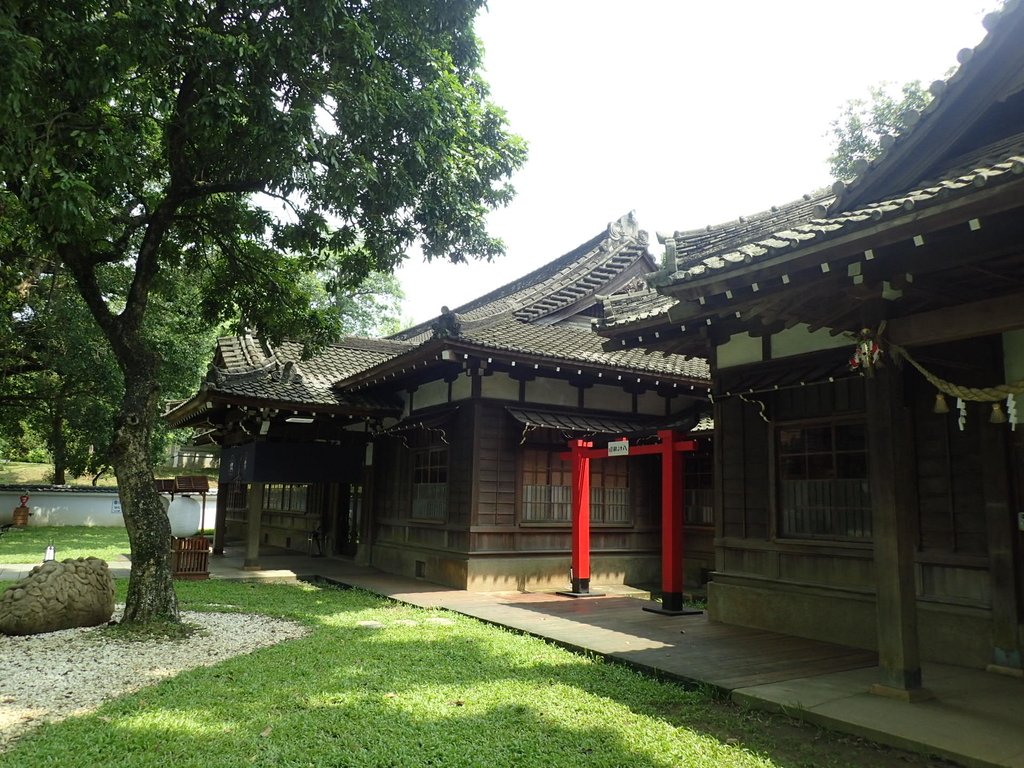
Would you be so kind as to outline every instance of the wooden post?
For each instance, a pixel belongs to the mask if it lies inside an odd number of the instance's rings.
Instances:
[[[374,461],[377,448],[375,443],[369,442],[366,447],[359,500],[360,514],[357,519],[358,533],[358,542],[354,560],[358,565],[370,565],[372,561],[372,549],[374,532],[375,506],[375,472]]]
[[[593,446],[591,441],[573,440],[570,444],[572,466],[571,471],[572,495],[572,517],[571,590],[570,594],[576,596],[590,594],[590,552],[589,548],[590,528],[590,459],[585,450]]]
[[[903,373],[890,366],[879,369],[865,381],[870,490],[873,515],[872,523],[875,561],[878,648],[881,680],[869,689],[874,693],[907,701],[916,701],[930,698],[930,694],[922,687],[917,616],[915,570],[914,482],[911,463],[910,419],[903,401]]]
[[[259,560],[259,554],[261,534],[261,523],[264,483],[260,482],[251,482],[249,486],[247,497],[247,528],[245,558],[243,564],[243,570],[259,570],[261,566]]]
[[[218,555],[223,555],[224,551],[226,534],[226,518],[228,497],[231,493],[232,483],[223,483],[219,485],[216,497],[215,518],[213,546],[213,554]]]
[[[1006,424],[980,424],[984,433],[982,440],[982,479],[984,494],[991,589],[993,654],[990,667],[995,670],[1012,670],[1018,673],[1022,667],[1021,645],[1019,632],[1020,620],[1016,574],[1016,552],[1015,539],[1017,535],[1016,517],[1009,503],[1010,497],[1007,458]]]

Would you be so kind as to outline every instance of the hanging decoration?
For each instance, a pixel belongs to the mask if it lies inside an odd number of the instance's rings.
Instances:
[[[749,398],[742,393],[738,393],[740,400],[746,403],[754,405],[758,407],[758,416],[767,424],[772,424],[765,412],[766,408],[765,402]]]
[[[861,371],[868,376],[872,376],[876,368],[882,366],[882,349],[879,343],[879,338],[884,327],[884,323],[876,334],[867,328],[862,328],[855,338],[855,344],[853,353],[849,361],[850,371]]]
[[[1017,421],[1016,396],[1024,393],[1024,379],[988,387],[972,387],[960,385],[941,379],[926,369],[909,354],[907,350],[892,343],[888,348],[894,360],[905,360],[920,372],[924,378],[938,390],[933,412],[939,414],[948,412],[945,402],[945,396],[957,397],[958,426],[963,432],[966,421],[966,402],[990,403],[991,407],[989,422],[994,424],[1009,423],[1015,432]],[[1002,406],[1004,399],[1006,404],[1005,413]]]
[[[991,406],[990,423],[998,424],[1007,422],[1007,417],[1003,410],[1000,402],[994,402]]]

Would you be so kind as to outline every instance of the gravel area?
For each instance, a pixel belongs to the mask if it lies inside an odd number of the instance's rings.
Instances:
[[[201,627],[202,632],[183,640],[126,641],[103,636],[102,628],[73,629],[31,636],[0,636],[0,752],[32,727],[90,711],[106,701],[191,668],[212,665],[225,659],[307,634],[308,628],[296,623],[258,615],[234,613],[199,613],[182,611],[182,621]],[[123,607],[118,605],[114,620],[120,617]]]

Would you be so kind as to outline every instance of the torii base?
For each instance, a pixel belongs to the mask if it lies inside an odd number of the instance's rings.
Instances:
[[[680,593],[664,593],[662,597],[662,602],[643,607],[644,612],[645,611],[667,616],[692,615],[702,614],[703,610],[687,608],[684,606],[683,595]]]
[[[603,596],[605,593],[591,592],[589,588],[589,578],[585,579],[572,579],[571,590],[567,591],[559,591],[555,593],[562,596],[577,598],[596,597]]]

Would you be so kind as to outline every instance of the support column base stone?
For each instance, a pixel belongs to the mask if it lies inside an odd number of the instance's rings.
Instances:
[[[869,693],[892,699],[909,703],[915,703],[930,700],[935,698],[933,693],[929,690],[925,688],[917,688],[909,689],[899,688],[878,683],[870,685]]]
[[[645,605],[641,608],[645,611],[666,616],[697,615],[704,613],[699,609],[677,608],[667,608],[659,604],[653,604],[651,605]]]
[[[257,561],[245,561],[242,566],[242,570],[247,571],[255,571],[263,569],[261,564]]]
[[[1024,669],[1017,667],[1013,667],[995,664],[989,664],[986,668],[987,672],[1020,679],[1024,677]]]
[[[603,597],[605,593],[595,592],[589,592],[557,591],[557,595],[575,598]]]

